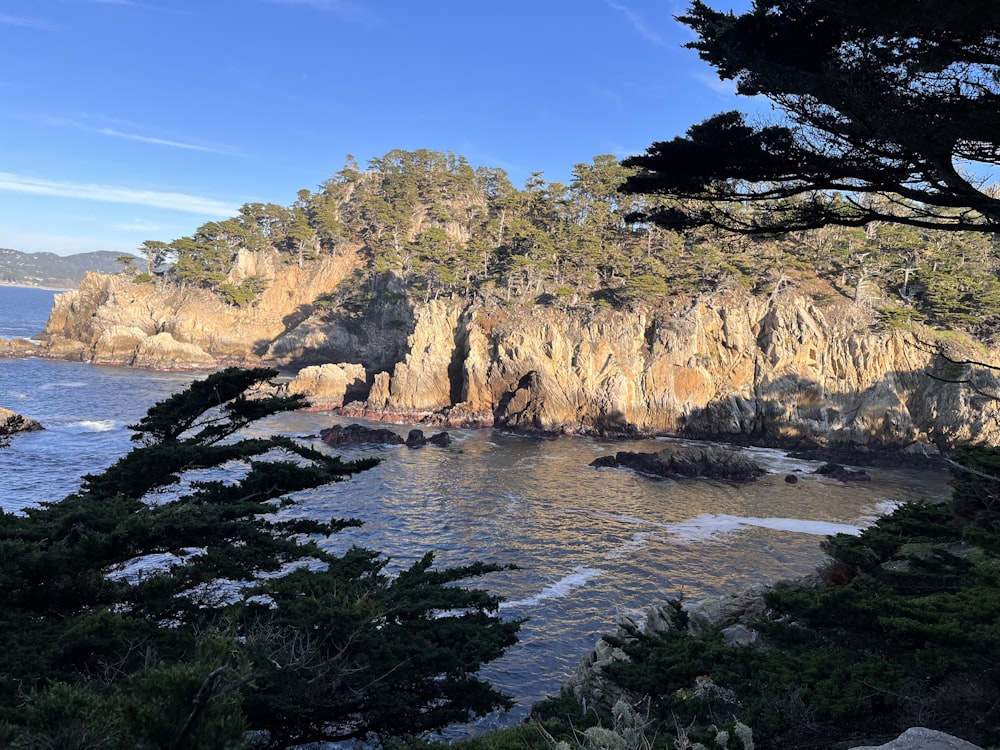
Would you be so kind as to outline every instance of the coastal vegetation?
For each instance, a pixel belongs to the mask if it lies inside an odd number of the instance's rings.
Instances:
[[[999,162],[994,123],[1000,84],[1000,11],[966,0],[918,3],[767,0],[741,16],[719,13],[697,0],[683,19],[699,36],[691,45],[743,94],[769,96],[786,120],[762,127],[725,112],[623,164],[608,154],[576,166],[570,184],[550,183],[537,173],[519,190],[500,169],[477,168],[451,153],[394,150],[360,168],[353,159],[315,191],[301,190],[291,206],[255,203],[169,243],[144,242],[145,269],[125,263],[135,282],[207,289],[231,307],[252,307],[269,282],[262,274],[235,274],[241,251],[270,252],[294,268],[350,252],[364,259],[354,275],[315,299],[309,311],[362,311],[401,300],[471,297],[522,306],[633,308],[668,297],[697,297],[736,287],[767,297],[798,286],[823,308],[831,294],[873,312],[873,325],[904,328],[920,321],[939,332],[939,342],[960,331],[992,343],[1000,326],[1000,199],[971,169]],[[495,597],[447,585],[493,569],[486,565],[436,573],[429,557],[393,578],[374,552],[328,553],[317,540],[352,525],[276,521],[269,516],[284,493],[363,470],[282,440],[225,442],[241,425],[293,402],[242,399],[244,381],[217,401],[181,396],[154,409],[136,428],[149,442],[62,502],[2,519],[5,661],[0,736],[14,747],[49,743],[95,747],[92,731],[113,731],[117,745],[238,746],[249,730],[271,745],[420,731],[504,704],[503,698],[472,675],[513,642],[518,624],[499,621]],[[466,743],[466,747],[807,748],[894,736],[911,724],[931,724],[988,746],[1000,743],[1000,460],[995,446],[947,445],[955,472],[954,499],[947,505],[904,504],[857,537],[833,536],[816,584],[776,588],[766,595],[767,614],[749,622],[764,647],[732,644],[719,629],[692,635],[682,602],[673,603],[672,628],[652,633],[629,625],[604,640],[625,655],[606,669],[622,700],[585,704],[568,693],[537,707],[540,723]],[[274,452],[289,454],[285,463],[249,462],[249,473],[233,486],[198,478],[180,498],[148,502],[156,490],[176,485],[178,470]],[[103,574],[138,555],[187,551],[166,571],[134,579]],[[242,579],[305,558],[323,565],[258,580],[228,603],[211,582]],[[197,422],[208,407],[226,409],[224,421]]]
[[[409,567],[393,571],[380,553],[336,541],[361,523],[351,519],[316,520],[295,515],[296,493],[345,479],[378,463],[374,459],[346,462],[280,436],[254,437],[240,431],[263,418],[303,406],[303,397],[275,395],[265,387],[275,371],[225,369],[152,407],[133,428],[138,446],[103,473],[86,476],[78,493],[40,503],[22,513],[0,513],[0,630],[5,646],[0,655],[0,745],[7,748],[282,748],[303,743],[355,739],[373,741],[435,729],[508,705],[510,700],[476,677],[480,665],[496,658],[515,642],[520,622],[499,619],[497,597],[463,584],[500,568],[476,563],[448,569],[435,568],[430,551]]]
[[[745,238],[836,235],[862,227],[866,238],[881,235],[879,249],[854,258],[860,263],[886,264],[886,250],[902,263],[888,263],[897,299],[882,309],[883,320],[897,325],[916,315],[947,328],[969,328],[970,319],[992,305],[996,268],[984,272],[966,297],[948,282],[915,270],[919,255],[961,238],[992,248],[1000,231],[1000,199],[981,172],[1000,164],[993,118],[1000,99],[1000,13],[971,2],[899,4],[891,1],[764,0],[741,15],[719,12],[696,0],[680,20],[698,35],[690,45],[744,96],[765,96],[776,105],[779,121],[748,124],[739,112],[722,113],[624,163],[632,172],[622,189],[627,194],[655,195],[664,201],[632,218],[676,231],[726,230]],[[1000,451],[995,446],[964,444],[949,447],[955,476],[952,501],[941,505],[905,503],[857,536],[836,535],[827,541],[828,562],[815,585],[776,586],[766,594],[766,616],[755,617],[751,626],[762,641],[743,645],[717,628],[695,637],[680,601],[673,604],[672,627],[651,634],[629,626],[606,640],[624,655],[608,667],[613,679],[648,718],[645,737],[672,737],[663,746],[727,747],[733,737],[744,747],[828,747],[856,739],[890,739],[910,725],[933,726],[989,747],[1000,741],[1000,675],[997,671],[1000,610]],[[737,721],[754,729],[750,746],[737,729]],[[934,312],[941,301],[949,313]]]
[[[547,182],[537,173],[519,190],[501,169],[471,167],[464,158],[436,151],[396,151],[374,159],[362,170],[351,160],[316,191],[301,190],[293,205],[246,204],[235,217],[203,225],[191,235],[166,243],[148,240],[139,249],[147,270],[125,269],[140,281],[154,279],[209,289],[235,306],[252,304],[268,282],[257,275],[236,279],[231,274],[240,249],[277,251],[287,264],[297,265],[329,255],[358,249],[365,261],[357,274],[315,301],[317,307],[363,308],[388,301],[401,294],[421,301],[443,296],[482,297],[519,304],[628,307],[674,295],[694,295],[737,284],[757,293],[771,294],[789,285],[816,286],[818,296],[831,293],[878,310],[887,323],[903,325],[914,320],[989,335],[1000,323],[1000,257],[995,236],[973,231],[945,232],[878,221],[862,228],[830,226],[769,236],[747,236],[703,226],[675,230],[632,219],[666,205],[660,198],[624,194],[622,187],[635,172],[607,154],[575,167],[570,185]],[[748,211],[768,214],[767,207]]]

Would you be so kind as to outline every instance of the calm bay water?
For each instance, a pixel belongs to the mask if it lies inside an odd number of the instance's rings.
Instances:
[[[432,549],[443,566],[480,560],[517,564],[521,570],[492,574],[477,583],[505,596],[503,616],[528,617],[519,642],[504,658],[484,669],[485,676],[519,701],[516,710],[480,723],[482,729],[519,722],[534,701],[557,692],[601,634],[611,632],[618,616],[640,617],[649,604],[682,594],[689,599],[809,573],[823,560],[819,545],[825,534],[856,530],[899,501],[946,496],[946,472],[871,470],[873,482],[847,485],[808,473],[819,464],[789,459],[777,451],[748,450],[770,473],[755,484],[739,487],[713,482],[675,482],[649,479],[627,471],[593,469],[587,465],[598,456],[622,450],[656,451],[657,441],[610,442],[580,438],[541,440],[486,430],[456,430],[451,448],[354,448],[340,452],[347,458],[377,454],[385,460],[377,467],[350,480],[302,494],[298,514],[361,518],[365,526],[343,532],[329,542],[334,549],[354,544],[384,551],[398,567],[408,565]],[[163,373],[27,358],[0,360],[0,405],[41,421],[46,431],[18,436],[0,455],[0,505],[9,513],[36,502],[61,498],[78,487],[81,475],[101,470],[131,448],[127,426],[142,416],[150,405],[185,386],[197,373]],[[42,329],[53,300],[51,291],[0,287],[0,337],[31,336]],[[341,418],[316,412],[281,415],[254,429],[281,431],[328,451],[314,436]],[[803,472],[797,485],[783,481],[790,472]]]

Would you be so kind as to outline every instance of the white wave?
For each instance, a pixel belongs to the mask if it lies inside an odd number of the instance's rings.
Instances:
[[[615,560],[631,556],[636,552],[646,548],[650,537],[657,538],[663,536],[654,532],[638,532],[633,534],[629,541],[605,553],[605,558]]]
[[[862,515],[858,520],[859,525],[867,527],[883,516],[890,514],[903,503],[901,501],[893,500],[886,500],[878,503],[870,510]]]
[[[68,427],[73,427],[82,428],[86,431],[93,432],[106,432],[114,430],[117,424],[114,420],[82,420],[75,422],[69,423]]]
[[[752,447],[745,447],[740,450],[745,456],[761,465],[768,473],[779,474],[799,473],[806,474],[813,474],[815,469],[823,465],[824,461],[818,461],[799,459],[788,456],[786,451],[779,449]]]
[[[645,525],[662,526],[664,525],[641,518],[622,514],[614,514],[595,512],[586,514],[606,520],[616,521],[632,525]],[[586,513],[586,511],[572,511],[575,512],[581,512]]]
[[[574,590],[583,586],[591,579],[603,575],[603,571],[589,568],[577,567],[572,572],[534,596],[515,601],[502,602],[499,608],[523,607],[536,606],[547,599],[560,598],[566,597]]]
[[[83,388],[88,386],[88,383],[81,381],[63,381],[61,382],[56,382],[46,383],[38,386],[38,390],[62,389],[65,388]]]
[[[704,540],[734,533],[748,526],[765,528],[774,530],[825,536],[841,533],[857,535],[861,532],[858,526],[838,523],[791,518],[767,518],[745,517],[722,514],[702,514],[686,522],[664,526],[669,532],[686,540]]]
[[[205,553],[205,548],[184,548],[175,553],[171,552],[153,553],[132,559],[118,565],[107,574],[108,579],[126,581],[133,584],[137,583],[146,575],[167,571],[173,566],[182,563],[186,557],[201,555]]]

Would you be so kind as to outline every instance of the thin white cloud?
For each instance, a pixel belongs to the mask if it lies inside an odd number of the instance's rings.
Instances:
[[[597,86],[593,86],[591,91],[595,98],[602,100],[607,103],[620,108],[625,102],[624,97],[617,91],[609,87]]]
[[[232,216],[239,211],[234,205],[208,198],[180,193],[155,191],[88,183],[71,183],[0,172],[0,190],[28,194],[70,198],[112,203],[142,205],[155,208],[197,214],[204,216]]]
[[[136,1],[138,0],[60,0],[64,3],[99,5],[114,5],[140,9],[179,14],[183,14],[187,12],[172,8]]]
[[[71,118],[51,117],[46,117],[42,120],[47,124],[60,127],[70,127],[110,137],[163,146],[206,153],[232,154],[236,153],[232,149],[210,146],[152,136],[141,135],[137,133],[128,132],[115,128],[94,126]],[[128,125],[127,123],[109,118],[97,117],[96,119]]]
[[[650,27],[637,13],[627,6],[608,0],[607,3],[609,7],[625,16],[633,28],[634,31],[647,41],[657,46],[666,46],[665,40]]]
[[[5,14],[0,14],[0,24],[20,27],[49,32],[57,31],[60,29],[55,25],[42,19],[30,18]]]
[[[131,223],[114,223],[110,225],[112,229],[123,232],[133,232],[154,233],[165,232],[174,228],[163,224],[153,224],[140,220],[136,220]]]
[[[145,136],[118,131],[108,128],[101,128],[94,131],[103,135],[146,143],[203,152],[221,153],[220,149],[203,146],[153,137]]]
[[[309,7],[319,11],[330,12],[342,17],[346,20],[371,25],[375,23],[377,18],[370,10],[352,0],[265,0],[265,2],[287,5],[297,5]]]

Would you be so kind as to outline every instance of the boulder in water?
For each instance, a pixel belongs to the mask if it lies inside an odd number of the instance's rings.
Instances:
[[[752,481],[767,473],[764,469],[738,451],[719,446],[703,445],[677,445],[668,446],[655,453],[618,452],[615,456],[600,457],[589,465],[597,467],[627,467],[643,473],[666,478],[706,478],[742,482]]]
[[[30,432],[44,429],[41,424],[34,420],[26,418],[9,409],[0,407],[0,438],[21,432]]]
[[[412,429],[408,434],[404,444],[411,448],[419,448],[429,444],[444,447],[448,446],[452,441],[451,436],[446,432],[437,433],[429,437],[425,436],[422,430],[418,429]]]
[[[814,473],[831,477],[842,482],[862,482],[871,481],[871,477],[863,470],[853,471],[835,463],[827,463],[817,469]]]
[[[320,431],[320,439],[327,445],[336,446],[364,444],[399,445],[404,444],[404,439],[392,430],[381,428],[371,428],[356,424],[351,424],[347,426],[335,425]]]
[[[446,432],[437,433],[429,437],[425,436],[422,430],[416,429],[411,430],[405,439],[397,433],[389,429],[383,428],[371,428],[356,423],[346,426],[334,425],[321,431],[320,438],[326,445],[336,446],[366,444],[393,445],[400,445],[404,444],[412,448],[418,448],[428,444],[444,447],[451,443],[451,436]]]

